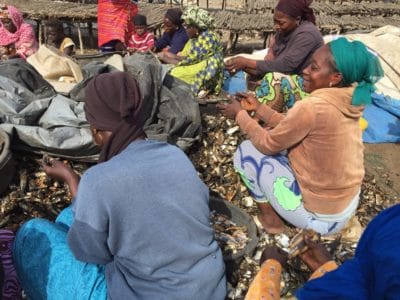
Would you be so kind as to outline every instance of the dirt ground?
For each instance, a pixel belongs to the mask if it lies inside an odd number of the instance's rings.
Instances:
[[[374,176],[379,186],[382,187],[389,197],[393,198],[394,202],[400,202],[400,144],[388,143],[383,144],[365,144],[364,157],[366,172]]]

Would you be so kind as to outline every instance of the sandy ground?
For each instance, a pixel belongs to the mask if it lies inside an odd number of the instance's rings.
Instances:
[[[364,144],[365,146],[364,157],[366,172],[374,176],[379,186],[381,186],[388,195],[388,196],[393,197],[394,202],[400,202],[400,144],[388,143],[383,144]]]

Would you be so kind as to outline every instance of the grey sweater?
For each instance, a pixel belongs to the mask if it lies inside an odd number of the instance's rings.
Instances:
[[[191,162],[181,150],[165,143],[152,141],[135,141],[121,153],[110,160],[90,168],[81,179],[74,205],[74,221],[68,235],[68,243],[77,259],[86,262],[106,265],[106,280],[109,299],[224,299],[226,292],[226,283],[224,273],[224,265],[221,252],[213,236],[213,232],[209,222],[208,190],[199,178]]]
[[[296,29],[287,36],[283,36],[279,34],[275,35],[275,44],[273,48],[275,59],[268,61],[257,61],[257,73],[263,75],[269,72],[278,72],[286,74],[302,74],[303,69],[308,65],[313,53],[324,44],[322,36],[317,27],[312,23],[304,20]]]

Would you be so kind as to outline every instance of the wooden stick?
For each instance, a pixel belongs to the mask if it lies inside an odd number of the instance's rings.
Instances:
[[[78,36],[80,47],[80,54],[83,54],[84,53],[84,49],[82,37],[80,26],[80,25],[79,21],[77,24]]]
[[[234,42],[233,40],[232,50],[234,50],[236,46],[238,40],[239,34],[237,31],[235,34]]]
[[[37,24],[38,28],[38,35],[39,45],[42,45],[42,25],[40,20],[38,20],[37,22],[38,26]]]
[[[90,47],[93,47],[94,45],[94,39],[93,30],[93,26],[92,22],[88,22],[88,31],[90,43]],[[97,47],[97,46],[98,45],[94,46]]]

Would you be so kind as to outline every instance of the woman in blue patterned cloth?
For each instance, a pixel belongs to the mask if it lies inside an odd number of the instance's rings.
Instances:
[[[158,57],[164,62],[175,65],[170,72],[171,75],[182,80],[190,85],[192,90],[195,95],[200,97],[212,93],[219,94],[222,85],[224,64],[223,63],[223,48],[218,35],[212,31],[214,21],[207,11],[196,6],[191,6],[186,8],[182,16],[186,30],[189,36],[189,40],[182,51],[176,55],[169,53],[159,53]]]

